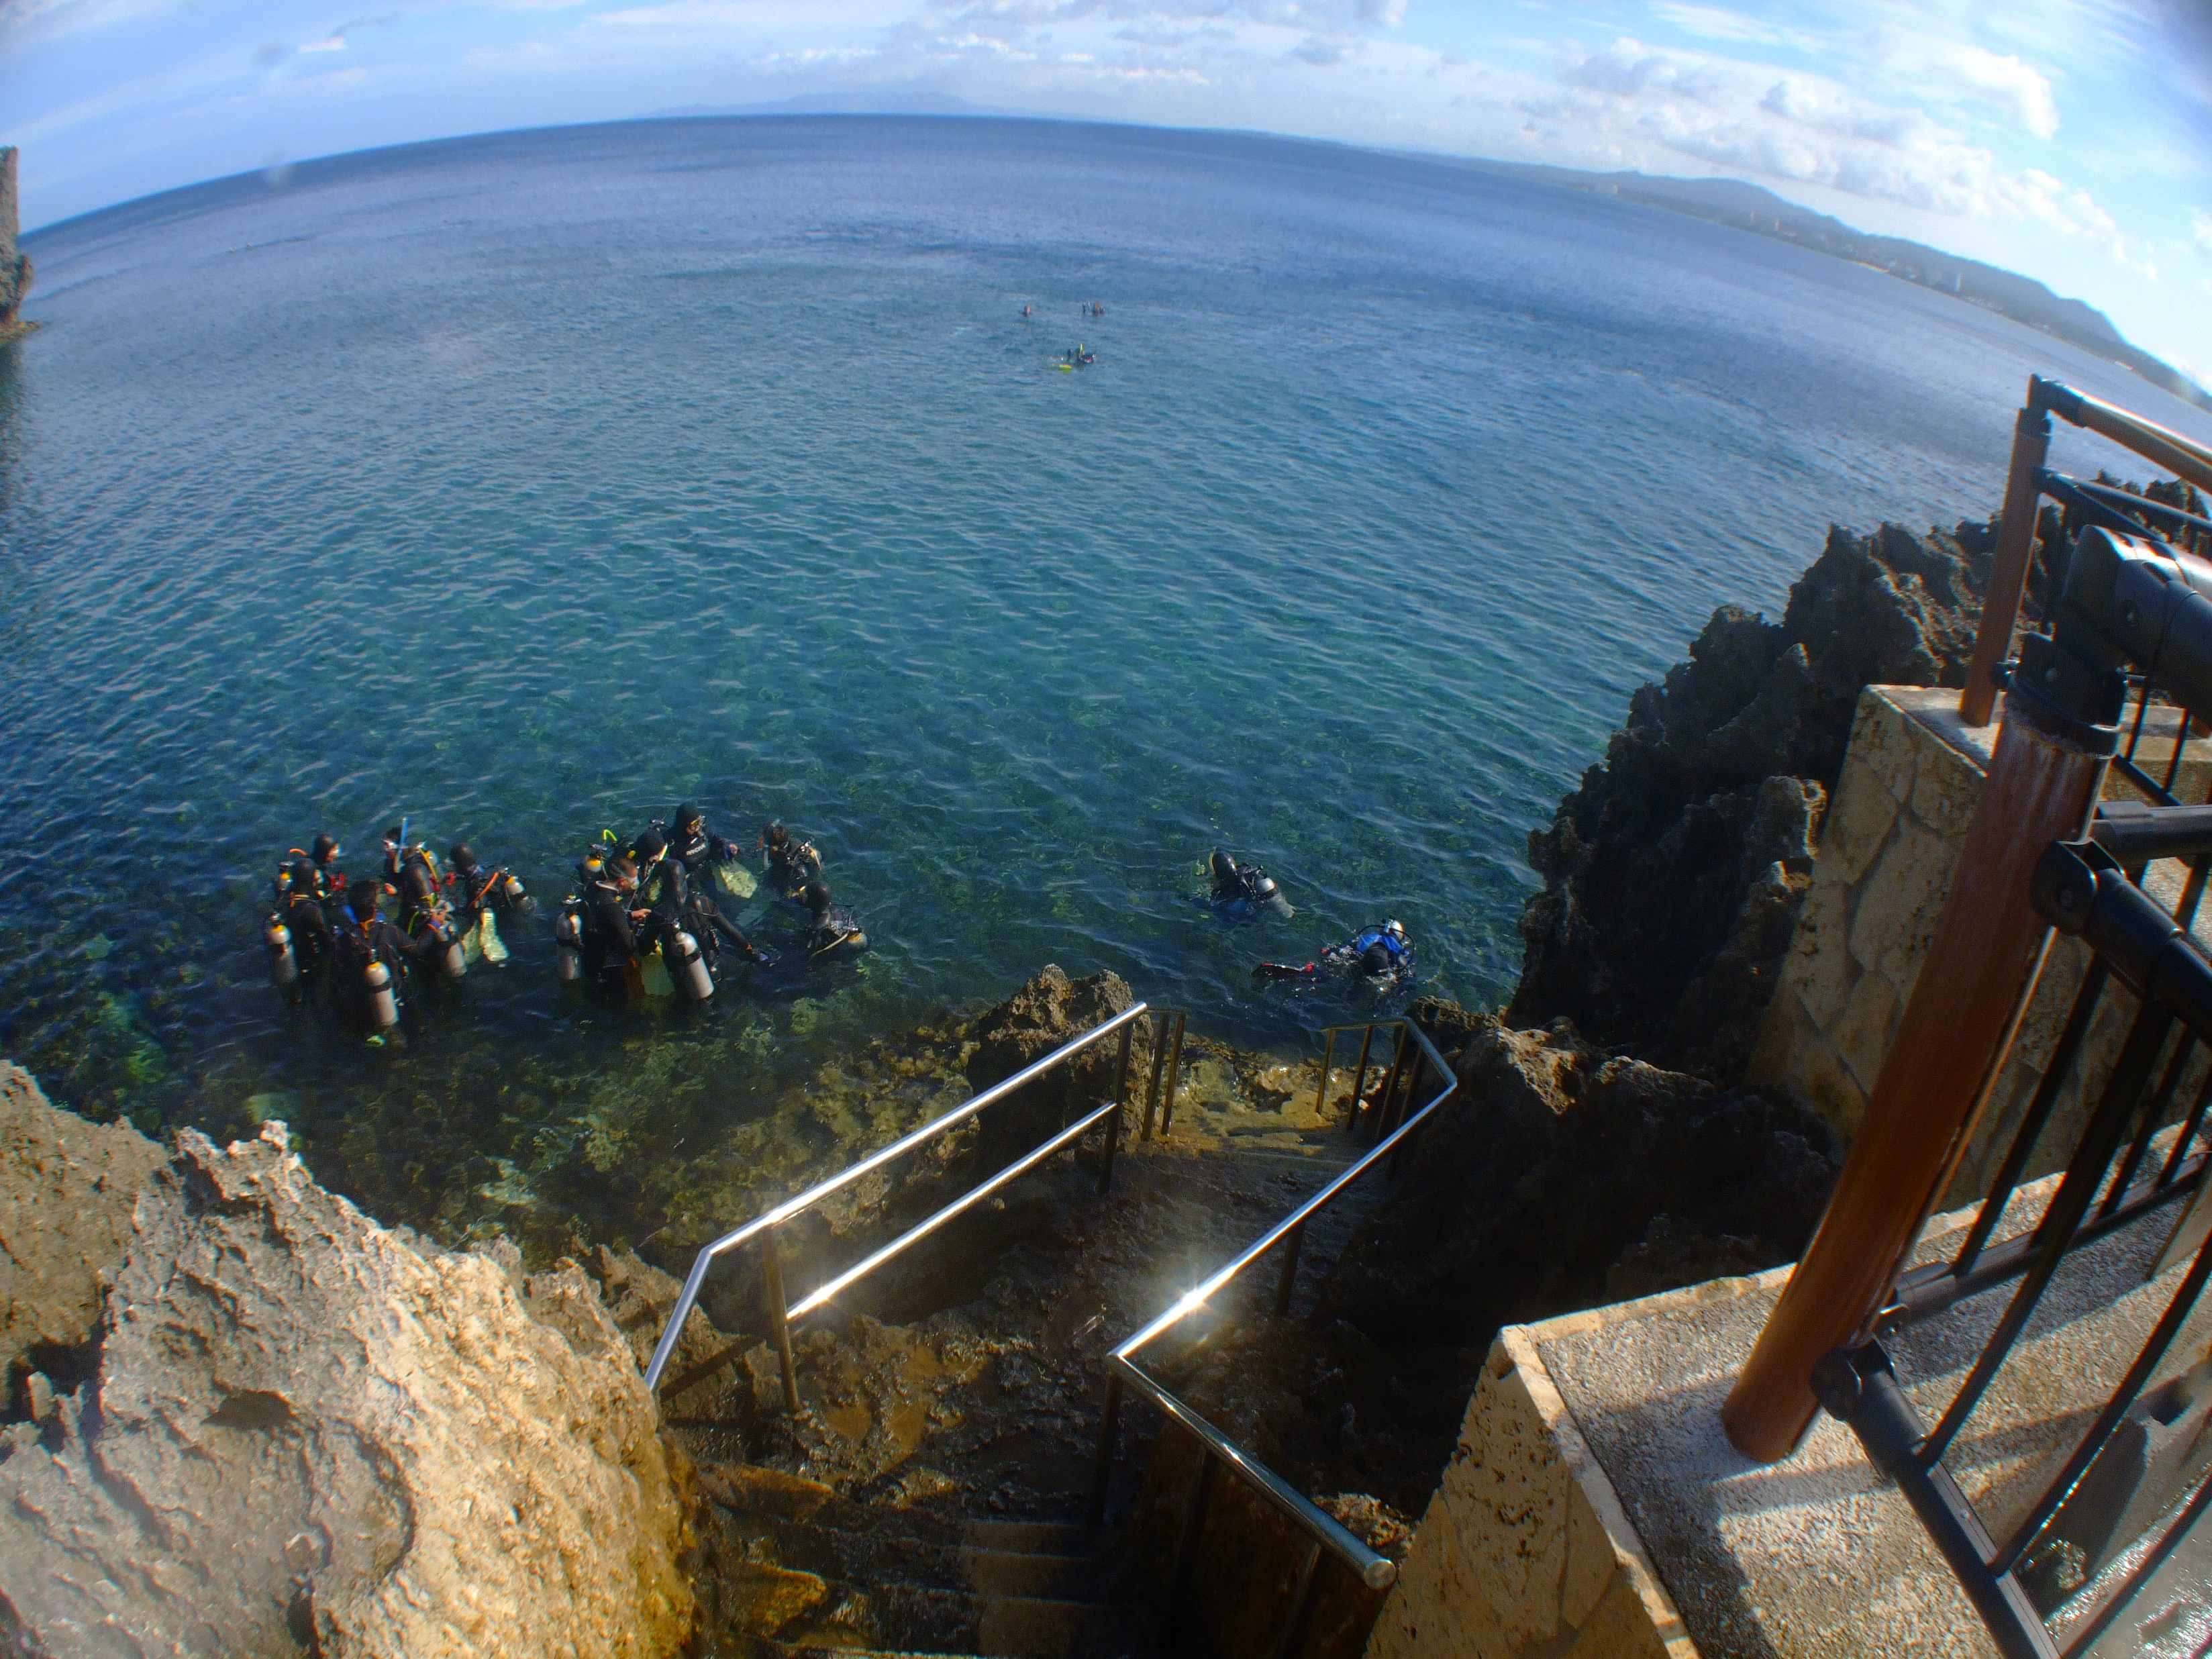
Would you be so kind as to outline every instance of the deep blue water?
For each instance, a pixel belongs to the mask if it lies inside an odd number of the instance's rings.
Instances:
[[[0,1046],[74,1105],[223,1131],[281,1112],[319,1164],[373,1206],[465,1228],[532,1186],[575,1192],[581,1145],[601,1175],[729,1137],[866,1035],[1003,993],[1042,963],[1114,970],[1218,1036],[1295,1049],[1318,1012],[1254,988],[1248,969],[1390,913],[1413,929],[1427,984],[1477,1006],[1500,999],[1517,970],[1525,838],[1718,602],[1776,608],[1832,521],[1945,523],[1992,509],[2026,375],[2049,372],[2199,434],[2205,418],[2118,369],[1972,307],[1845,263],[1678,216],[1429,161],[1251,137],[1016,122],[832,118],[653,123],[498,136],[348,157],[155,197],[35,234],[37,335],[0,357],[0,636],[11,695],[0,736]],[[255,927],[276,856],[328,828],[364,863],[377,828],[405,814],[440,847],[464,836],[556,898],[585,841],[664,813],[682,796],[744,842],[772,815],[812,839],[877,941],[871,957],[797,983],[730,986],[702,1015],[609,1012],[557,993],[543,926],[388,1054],[289,1016],[264,983]],[[1217,841],[1267,864],[1300,908],[1290,925],[1231,931],[1180,899]],[[581,1232],[634,1225],[618,1195]],[[1097,362],[1073,374],[1052,362],[1079,338]],[[2100,452],[2062,436],[2060,464],[2096,465]],[[739,1158],[713,1202],[743,1195]]]

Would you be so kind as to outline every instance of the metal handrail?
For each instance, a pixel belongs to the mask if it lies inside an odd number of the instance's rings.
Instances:
[[[788,1321],[816,1309],[850,1285],[1101,1121],[1109,1119],[1102,1189],[1110,1180],[1120,1124],[1120,1109],[1127,1100],[1131,1026],[1148,1009],[1140,1001],[933,1121],[710,1243],[699,1251],[644,1375],[648,1391],[655,1391],[714,1260],[764,1234],[763,1264],[771,1330],[782,1370],[786,1405],[794,1414],[799,1408],[787,1328]],[[786,1304],[772,1231],[851,1182],[960,1124],[1116,1030],[1122,1033],[1115,1097],[975,1189],[790,1307]]]
[[[1364,1023],[1370,1036],[1376,1028],[1397,1026],[1401,1061],[1408,1036],[1418,1048],[1414,1070],[1404,1086],[1408,1102],[1419,1088],[1421,1070],[1431,1064],[1445,1080],[1443,1089],[1392,1128],[1388,1118],[1402,1067],[1395,1062],[1378,1111],[1378,1138],[1371,1148],[1222,1267],[1117,1347],[1108,1356],[1105,1395],[1089,1515],[1094,1527],[1103,1520],[1123,1387],[1132,1386],[1198,1438],[1203,1449],[1199,1486],[1193,1494],[1171,1582],[1170,1601],[1186,1579],[1216,1461],[1227,1467],[1279,1513],[1351,1568],[1364,1585],[1379,1591],[1394,1583],[1398,1568],[1144,1370],[1134,1360],[1139,1350],[1200,1309],[1259,1257],[1287,1241],[1288,1251],[1274,1301],[1278,1314],[1286,1310],[1306,1223],[1376,1164],[1395,1156],[1458,1085],[1458,1079],[1427,1034],[1401,1018]],[[1309,1561],[1280,1651],[1294,1650],[1319,1589]],[[1325,1093],[1334,1033],[1360,1028],[1357,1024],[1328,1028],[1322,1086]],[[1362,1076],[1368,1045],[1363,1043]],[[1356,1094],[1352,1121],[1359,1115]]]
[[[2026,400],[2017,416],[1999,531],[1983,611],[1960,706],[1964,725],[1984,726],[1992,720],[1997,686],[1994,674],[2009,650],[2037,540],[2038,502],[2052,480],[2045,470],[2052,415],[2106,437],[2204,490],[2212,493],[2212,449],[2125,410],[2040,376],[2030,375]]]

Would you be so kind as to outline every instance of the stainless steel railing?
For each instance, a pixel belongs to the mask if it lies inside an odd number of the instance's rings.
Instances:
[[[761,1240],[764,1286],[770,1337],[778,1354],[786,1407],[795,1415],[800,1407],[788,1334],[788,1323],[815,1310],[1103,1121],[1107,1126],[1099,1191],[1109,1190],[1120,1135],[1121,1110],[1127,1101],[1133,1023],[1148,1011],[1140,1001],[951,1110],[703,1247],[696,1256],[644,1375],[649,1392],[658,1386],[714,1260],[756,1239]],[[848,1184],[964,1122],[1118,1030],[1121,1034],[1114,1099],[1082,1115],[984,1182],[787,1306],[775,1231]],[[1159,1068],[1157,1056],[1154,1064],[1155,1095]]]
[[[1405,1018],[1392,1018],[1328,1028],[1319,1098],[1325,1100],[1335,1036],[1340,1030],[1364,1030],[1358,1074],[1363,1082],[1375,1030],[1395,1027],[1399,1033],[1393,1062],[1376,1107],[1374,1143],[1367,1152],[1222,1267],[1112,1352],[1108,1359],[1100,1437],[1089,1508],[1091,1525],[1103,1522],[1124,1389],[1133,1389],[1193,1435],[1201,1444],[1201,1465],[1185,1509],[1163,1615],[1170,1620],[1187,1589],[1217,1468],[1226,1468],[1311,1540],[1277,1653],[1290,1656],[1301,1644],[1319,1594],[1319,1567],[1324,1550],[1341,1560],[1370,1589],[1386,1589],[1396,1578],[1395,1566],[1140,1367],[1136,1357],[1147,1345],[1203,1308],[1255,1261],[1281,1245],[1285,1250],[1272,1305],[1279,1316],[1288,1310],[1305,1229],[1310,1220],[1380,1163],[1398,1160],[1418,1130],[1457,1086],[1457,1078],[1427,1035]],[[1411,1109],[1431,1066],[1443,1085],[1416,1111]],[[1356,1082],[1351,1117],[1355,1137],[1360,1127],[1360,1103]]]

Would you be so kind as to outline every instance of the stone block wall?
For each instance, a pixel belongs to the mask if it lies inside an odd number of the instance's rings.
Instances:
[[[1529,1327],[1502,1331],[1468,1406],[1461,1436],[1365,1649],[1367,1659],[1694,1659],[1698,1651],[1620,1504],[1610,1480],[1587,1445],[1533,1346]]]
[[[1804,902],[1747,1073],[1747,1081],[1778,1085],[1828,1119],[1847,1143],[1855,1134],[1941,915],[1963,838],[1977,805],[1997,727],[1968,728],[1958,719],[1956,690],[1871,685],[1863,691]],[[2078,989],[2089,955],[2077,940],[2055,938],[2020,1033],[1948,1194],[1954,1204],[1982,1194],[2034,1093]],[[2124,991],[2107,994],[2029,1176],[2058,1166],[2082,1119],[2085,1076],[2094,1089],[2106,1073],[2136,1010]],[[2160,778],[2172,757],[2177,716],[2154,710],[2136,744],[2138,764]],[[2201,799],[2212,779],[2212,744],[2187,743],[2173,788],[2182,799]],[[2170,900],[2184,875],[2178,866],[2153,866],[2146,884]],[[2177,1083],[2193,1091],[2204,1073],[2200,1059]],[[2140,794],[2116,774],[2107,795]]]

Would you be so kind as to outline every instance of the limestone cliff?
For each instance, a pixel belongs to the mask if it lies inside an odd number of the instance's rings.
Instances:
[[[0,1165],[0,1252],[35,1279],[54,1263],[66,1299],[17,1318],[13,1420],[0,1431],[0,1627],[26,1653],[410,1656],[549,1652],[646,1657],[673,1651],[690,1633],[693,1599],[677,1562],[686,1539],[684,1506],[631,1349],[591,1281],[572,1263],[525,1279],[515,1256],[442,1251],[404,1230],[383,1228],[316,1184],[287,1147],[281,1124],[226,1149],[186,1130],[167,1157],[123,1127],[101,1131],[46,1104],[24,1073],[0,1072],[10,1133]],[[23,1224],[72,1189],[96,1194],[82,1230]],[[58,1392],[27,1364],[74,1340],[82,1382]],[[94,1323],[83,1303],[85,1268],[110,1281]]]
[[[1626,723],[1546,827],[1530,832],[1528,860],[1546,881],[1520,922],[1526,945],[1522,977],[1505,1018],[1515,1026],[1540,1026],[1565,1015],[1595,1041],[1726,1083],[1740,1076],[1806,887],[1826,798],[1840,769],[1857,693],[1868,683],[1961,685],[1994,549],[1994,526],[1964,522],[1954,532],[1917,536],[1891,524],[1864,538],[1834,527],[1821,556],[1795,586],[1778,624],[1731,605],[1716,611],[1684,662],[1633,696]]]
[[[28,257],[20,252],[16,246],[20,229],[18,198],[17,150],[11,146],[0,148],[0,343],[33,325],[19,319],[20,305],[32,282],[33,270]]]

